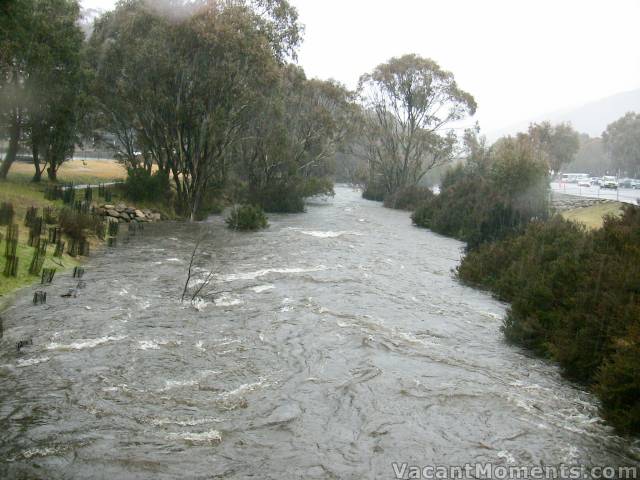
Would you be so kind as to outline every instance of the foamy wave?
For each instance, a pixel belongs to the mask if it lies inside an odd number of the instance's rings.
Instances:
[[[503,450],[498,452],[497,456],[500,458],[504,459],[507,463],[511,463],[512,465],[516,461],[514,457],[510,452],[506,450]]]
[[[70,344],[63,344],[55,342],[50,343],[46,347],[47,350],[79,350],[87,348],[93,348],[99,345],[113,341],[119,341],[128,337],[126,336],[107,336],[94,339],[84,339],[78,340]]]
[[[143,340],[138,342],[139,344],[139,349],[145,350],[154,349],[159,349],[160,347],[158,343],[152,340]]]
[[[247,280],[251,280],[273,273],[293,274],[313,272],[325,270],[328,268],[322,264],[316,267],[304,268],[279,268],[265,269],[252,272],[247,272],[230,274],[223,277],[224,281]]]
[[[40,358],[35,358],[27,359],[23,360],[21,359],[17,361],[17,367],[25,367],[35,365],[49,361],[50,357],[38,357]]]
[[[251,392],[261,387],[266,384],[266,379],[261,379],[257,382],[247,384],[243,384],[235,389],[221,394],[221,397],[227,398],[240,395]]]
[[[180,387],[194,386],[198,385],[198,380],[165,380],[165,386],[160,390],[165,391]]]
[[[344,231],[308,231],[302,230],[301,233],[307,235],[319,238],[334,238],[339,237],[345,235],[354,235],[361,236],[361,233]]]
[[[40,457],[58,454],[63,452],[67,450],[67,447],[62,446],[58,447],[34,448],[28,449],[21,452],[21,456],[25,459],[29,459],[35,457]]]
[[[256,293],[262,293],[262,292],[270,290],[275,289],[275,286],[271,284],[264,284],[266,285],[261,285],[250,288]]]
[[[203,311],[207,306],[211,305],[212,302],[210,302],[198,297],[191,302],[191,304],[195,309],[199,311]]]
[[[240,305],[244,302],[243,301],[226,295],[223,295],[218,298],[217,297],[214,301],[215,306],[220,307],[224,307]]]
[[[160,338],[162,339],[147,339],[138,341],[138,348],[144,350],[156,350],[160,348],[160,346],[168,346],[181,345],[182,341],[178,340],[169,340]]]
[[[170,439],[185,440],[184,441],[196,443],[212,443],[217,444],[221,442],[222,438],[220,432],[216,430],[211,430],[206,432],[195,432],[173,433],[169,434],[168,437]]]
[[[192,418],[183,419],[175,418],[170,418],[166,417],[164,418],[155,418],[150,420],[150,424],[157,426],[171,425],[188,426],[194,426],[211,423],[219,423],[223,420],[214,417]]]

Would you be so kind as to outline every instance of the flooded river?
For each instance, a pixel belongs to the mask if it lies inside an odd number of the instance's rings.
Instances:
[[[145,233],[91,258],[76,297],[60,297],[77,283],[68,274],[56,276],[45,306],[32,306],[33,289],[25,289],[4,313],[4,337],[0,343],[0,478],[98,478],[102,479],[245,478],[275,479],[306,478],[395,478],[392,462],[417,465],[489,462],[498,465],[637,465],[640,457],[639,444],[619,437],[598,418],[595,398],[564,380],[556,367],[505,343],[499,328],[506,306],[483,293],[461,285],[451,273],[461,259],[463,243],[412,227],[408,213],[385,209],[346,187],[337,187],[335,198],[310,204],[305,215],[270,215],[270,229],[247,234],[228,232],[219,216],[199,224],[167,223],[147,226]],[[195,237],[205,235],[196,264],[198,276],[212,270],[215,297],[194,304],[179,302]],[[34,342],[16,353],[15,342],[30,339]]]

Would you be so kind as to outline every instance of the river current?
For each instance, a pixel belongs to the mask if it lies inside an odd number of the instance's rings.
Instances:
[[[640,444],[618,436],[598,416],[596,398],[562,378],[557,367],[504,342],[500,326],[507,307],[487,294],[459,284],[453,272],[463,253],[463,243],[412,226],[408,213],[386,209],[347,187],[337,187],[334,199],[310,203],[304,215],[270,215],[270,228],[254,234],[226,230],[221,216],[196,224],[170,223],[147,225],[144,234],[120,239],[117,247],[95,254],[86,265],[80,288],[70,274],[58,274],[47,290],[47,305],[31,305],[34,288],[24,289],[4,313],[4,336],[0,344],[0,478],[40,478],[161,479],[190,478],[333,479],[396,478],[391,463],[454,465],[489,462],[496,465],[640,465]],[[193,287],[211,271],[210,297],[194,302],[179,302],[191,254],[197,237],[203,237],[195,263]],[[22,340],[33,340],[18,352],[14,344]],[[72,297],[60,296],[74,288]]]

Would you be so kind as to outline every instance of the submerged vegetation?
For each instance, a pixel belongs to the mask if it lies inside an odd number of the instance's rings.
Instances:
[[[268,225],[267,218],[261,207],[254,205],[243,205],[238,207],[234,207],[225,221],[230,229],[236,230],[247,231],[258,230],[266,228]]]

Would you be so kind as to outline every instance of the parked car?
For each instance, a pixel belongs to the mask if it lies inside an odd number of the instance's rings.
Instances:
[[[598,177],[591,177],[590,179],[591,185],[595,185],[600,186],[600,178]]]
[[[633,183],[634,179],[630,178],[623,178],[619,180],[618,185],[619,187],[626,188],[632,188]]]
[[[591,187],[592,184],[591,183],[590,179],[582,179],[578,181],[578,186],[581,187]]]
[[[631,188],[638,189],[640,189],[640,179],[632,179],[632,181]]]
[[[602,188],[618,189],[618,183],[615,176],[604,176],[602,179],[602,185],[601,183]]]

